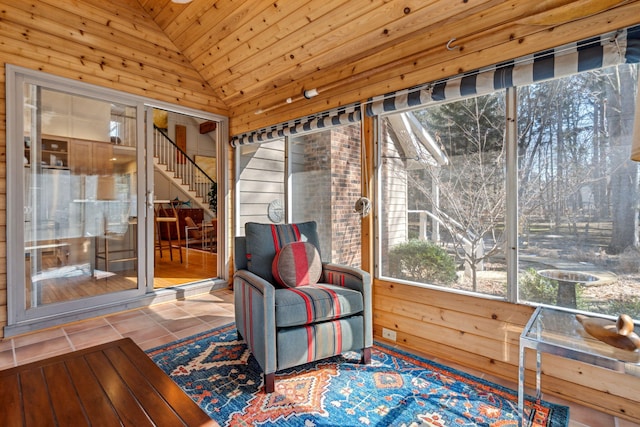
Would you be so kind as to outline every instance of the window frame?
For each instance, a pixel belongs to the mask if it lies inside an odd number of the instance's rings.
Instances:
[[[242,191],[241,169],[242,163],[242,155],[241,151],[243,147],[254,146],[259,146],[270,143],[275,141],[282,140],[284,148],[283,158],[284,164],[283,184],[284,192],[283,198],[284,206],[284,217],[282,221],[277,223],[288,223],[292,221],[293,213],[292,203],[294,203],[293,196],[295,192],[293,188],[292,162],[294,157],[291,151],[294,145],[291,140],[295,138],[331,131],[337,128],[351,126],[358,126],[360,134],[360,145],[365,144],[364,135],[362,128],[362,120],[355,120],[357,121],[342,122],[305,131],[297,132],[286,136],[276,137],[257,142],[252,142],[248,144],[239,144],[235,146],[234,157],[235,170],[237,171],[235,175],[234,222],[235,225],[234,230],[234,236],[244,236],[244,226],[246,222],[240,221],[243,215],[242,211],[243,201],[241,197]],[[360,150],[360,171],[364,170],[364,160],[361,154],[362,150]],[[267,214],[268,213],[264,212],[265,220],[268,221]],[[323,251],[323,260],[328,261],[324,259],[326,254]],[[362,182],[359,188],[361,192]]]
[[[518,268],[517,264],[518,246],[517,223],[517,186],[518,182],[517,159],[517,87],[509,87],[495,92],[504,92],[505,106],[505,162],[506,166],[505,175],[505,194],[515,186],[515,201],[507,196],[505,210],[505,255],[517,261],[511,263],[507,258],[507,289],[506,296],[492,295],[460,289],[455,289],[433,284],[415,282],[382,275],[382,241],[383,223],[379,206],[385,202],[381,198],[383,193],[382,167],[383,163],[381,138],[385,135],[382,128],[383,119],[391,115],[425,108],[429,105],[440,105],[457,101],[461,99],[446,100],[416,107],[381,113],[373,117],[375,125],[374,146],[375,157],[374,162],[375,168],[374,185],[375,191],[374,196],[375,200],[374,219],[374,277],[380,280],[397,282],[408,285],[481,298],[518,303],[517,296],[517,278]],[[509,220],[515,209],[515,221]]]
[[[520,281],[519,262],[521,254],[519,240],[519,198],[520,186],[518,164],[518,111],[520,107],[518,101],[518,90],[529,85],[535,85],[543,82],[532,82],[527,84],[510,86],[504,91],[505,115],[504,141],[505,147],[505,175],[504,188],[506,200],[504,225],[505,229],[504,255],[506,262],[506,296],[500,296],[465,290],[450,288],[444,286],[399,279],[383,274],[383,243],[384,220],[380,207],[389,200],[383,200],[383,186],[385,177],[383,171],[384,160],[383,149],[387,135],[383,130],[383,122],[388,116],[427,108],[434,105],[441,105],[467,98],[463,96],[459,98],[427,103],[419,106],[378,113],[373,118],[375,125],[374,147],[375,159],[375,208],[374,275],[377,279],[446,292],[462,294],[480,298],[505,301],[510,303],[537,306],[549,306],[560,309],[580,312],[580,308],[572,308],[559,305],[553,305],[521,299],[519,289]],[[631,65],[622,63],[611,66],[582,71],[587,73],[610,68]],[[636,94],[636,105],[640,106],[640,86]],[[570,76],[561,75],[547,81],[559,80]],[[607,316],[606,314],[595,312],[599,315]],[[469,96],[481,96],[483,93]]]

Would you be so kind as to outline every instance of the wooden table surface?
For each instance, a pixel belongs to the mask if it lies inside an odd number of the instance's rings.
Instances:
[[[203,411],[129,338],[120,340],[5,370],[0,372],[0,426],[124,426],[140,427],[145,426],[219,426]]]

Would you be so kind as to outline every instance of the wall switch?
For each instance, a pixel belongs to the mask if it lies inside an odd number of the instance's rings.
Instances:
[[[385,328],[382,329],[382,334],[383,338],[393,341],[396,341],[396,331]]]

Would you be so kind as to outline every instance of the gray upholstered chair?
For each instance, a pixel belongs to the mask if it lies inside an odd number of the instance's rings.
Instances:
[[[275,373],[283,369],[326,358],[348,351],[362,351],[361,363],[370,363],[373,339],[372,322],[371,279],[369,274],[356,268],[319,261],[319,245],[315,222],[292,224],[259,224],[250,222],[245,225],[245,237],[235,237],[235,254],[234,297],[236,325],[240,338],[244,340],[263,371],[265,392],[275,391]],[[290,254],[302,247],[305,251],[309,268],[301,268],[291,264]],[[297,277],[314,275],[314,266],[316,266],[318,282],[292,283]],[[284,281],[286,276],[286,283],[279,285],[276,280]],[[282,258],[290,258],[289,262],[281,262]],[[312,252],[318,257],[314,261]],[[291,242],[308,242],[303,244]]]

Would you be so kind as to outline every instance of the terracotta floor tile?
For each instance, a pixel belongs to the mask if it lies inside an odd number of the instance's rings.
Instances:
[[[127,320],[143,317],[148,317],[144,311],[138,309],[138,310],[125,311],[125,312],[109,315],[105,318],[108,322],[112,324],[121,322]]]
[[[6,369],[18,364],[22,364],[78,349],[87,347],[126,336],[130,337],[144,350],[164,345],[183,338],[224,326],[234,321],[233,293],[228,288],[209,294],[199,295],[182,300],[87,320],[44,331],[2,340],[0,340],[0,369]],[[571,419],[568,427],[640,427],[640,425],[624,420],[578,405],[572,404],[552,396],[543,396],[547,401],[570,406]],[[517,384],[487,375],[447,361],[421,354],[421,356],[436,362],[505,386],[513,390],[517,390]],[[530,395],[533,390],[526,390]]]
[[[217,296],[223,300],[229,303],[233,303],[233,292],[232,290],[224,289],[226,290],[222,290],[218,293],[215,295]]]
[[[199,327],[205,325],[205,322],[196,317],[186,317],[181,319],[164,321],[158,323],[174,334],[182,330],[187,329],[194,327]]]
[[[232,313],[236,312],[235,311],[235,308],[233,303],[222,303],[218,305],[220,306],[219,307],[223,308]]]
[[[70,343],[66,336],[62,336],[21,346],[16,346],[15,351],[16,359],[18,364],[22,364],[37,360],[40,360],[55,355],[73,351]]]
[[[183,329],[179,331],[174,332],[174,336],[175,334],[178,340],[179,339],[190,337],[190,336],[206,332],[211,330],[211,326],[207,323],[202,322],[201,324],[188,328]]]
[[[194,314],[204,313],[211,310],[215,310],[219,309],[218,305],[214,303],[205,301],[194,301],[179,306],[180,309],[193,315]]]
[[[84,331],[89,330],[95,328],[102,327],[108,324],[108,323],[104,317],[100,317],[98,318],[90,319],[65,325],[62,327],[67,334],[71,334],[75,333],[79,331]]]
[[[193,315],[210,314],[214,314],[223,313],[226,315],[233,315],[233,311],[226,308],[221,305],[223,304],[218,304],[203,302],[198,302],[187,306],[183,307],[183,309]]]
[[[186,311],[179,307],[173,306],[157,310],[148,310],[147,313],[148,316],[158,322],[164,322],[174,320],[178,320],[190,317],[192,316]]]
[[[158,323],[145,314],[146,315],[133,318],[112,324],[113,327],[119,332],[124,335],[129,333],[133,331],[142,330],[156,326]]]
[[[132,338],[136,343],[140,343],[168,335],[170,334],[170,331],[158,324],[154,324],[154,325],[147,328],[134,330],[123,333],[122,332],[123,336]]]
[[[577,425],[605,427],[615,427],[615,417],[580,405],[570,405],[570,417],[571,423],[579,423]],[[547,401],[567,405],[568,403],[563,401],[561,402],[556,399],[552,396],[542,396]]]
[[[165,311],[170,311],[180,307],[180,305],[184,305],[184,301],[172,301],[150,306],[142,309],[145,313],[149,314],[154,313],[159,313]]]
[[[164,336],[159,337],[149,340],[141,342],[136,342],[137,345],[142,349],[146,351],[153,348],[166,345],[179,339],[173,334],[169,334]]]
[[[120,339],[122,336],[112,325],[105,325],[100,327],[74,333],[68,335],[68,336],[76,350]]]
[[[30,345],[36,343],[36,344],[57,338],[64,337],[66,332],[61,328],[55,328],[16,337],[13,339],[15,347],[21,347]]]
[[[210,315],[198,316],[199,319],[208,324],[211,324],[222,325],[234,322],[234,318],[233,315],[226,315],[222,314],[224,315]]]
[[[217,317],[210,320],[207,322],[210,327],[210,329],[214,329],[228,324],[234,320],[226,317]]]

